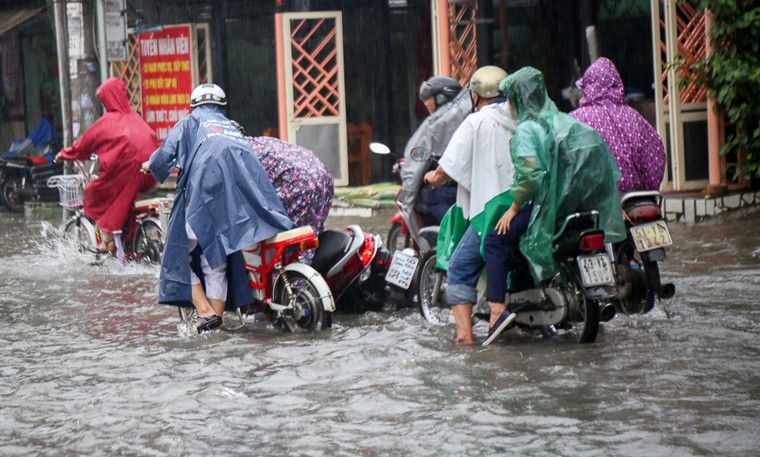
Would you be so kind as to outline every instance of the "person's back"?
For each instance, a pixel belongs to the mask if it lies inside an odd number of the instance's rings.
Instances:
[[[332,175],[326,167],[312,151],[297,145],[276,138],[266,137],[246,137],[248,143],[266,171],[291,220],[298,226],[310,225],[318,236],[322,231],[331,207],[334,190],[334,183]]]
[[[564,113],[559,113],[554,104],[548,97],[541,72],[531,67],[526,67],[509,76],[503,84],[508,98],[520,117],[520,122],[509,149],[515,165],[515,183],[510,191],[516,206],[533,201],[533,212],[527,231],[520,241],[520,249],[528,261],[535,281],[540,282],[553,276],[556,270],[553,258],[552,242],[555,232],[557,220],[569,212],[594,209],[600,212],[601,226],[605,232],[607,242],[615,242],[625,237],[616,184],[620,174],[601,136],[590,127]]]
[[[665,157],[664,145],[656,131],[642,115],[625,103],[623,82],[613,62],[608,59],[601,57],[588,68],[577,84],[584,94],[580,101],[580,107],[569,114],[594,128],[604,139],[621,172],[621,178],[618,184],[618,189],[621,193],[646,190],[658,190],[663,176]]]
[[[60,151],[58,157],[68,160],[87,160],[92,153],[97,154],[100,164],[98,178],[92,181],[85,190],[85,214],[92,218],[105,233],[103,238],[106,243],[100,250],[113,251],[111,233],[119,233],[123,228],[130,209],[137,194],[149,190],[157,183],[152,177],[140,173],[140,165],[151,155],[157,144],[155,133],[139,115],[130,106],[123,81],[117,78],[110,78],[98,88],[97,95],[105,107],[105,113],[71,146]],[[123,252],[119,248],[119,256],[123,258]]]

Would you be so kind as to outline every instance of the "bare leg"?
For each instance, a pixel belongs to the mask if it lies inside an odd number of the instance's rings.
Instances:
[[[472,332],[472,303],[464,303],[450,306],[454,316],[456,331],[456,336],[455,343],[474,344],[474,340]]]
[[[496,322],[504,311],[506,310],[506,305],[503,303],[498,303],[490,302],[490,312],[489,327],[493,327]]]
[[[216,314],[214,308],[210,302],[207,298],[205,293],[201,284],[192,285],[192,301],[198,312],[198,317],[208,317]]]
[[[224,311],[225,305],[226,302],[222,300],[214,299],[209,298],[208,301],[213,309],[215,314],[218,316],[222,316]]]

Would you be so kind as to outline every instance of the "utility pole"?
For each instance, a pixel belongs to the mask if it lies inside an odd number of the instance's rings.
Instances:
[[[70,88],[70,82],[68,70],[68,43],[65,12],[62,0],[52,0],[56,36],[57,62],[59,70],[59,88],[61,103],[61,110],[63,129],[63,146],[68,148],[72,143]]]
[[[91,1],[81,0],[66,0],[66,7],[69,63],[68,67],[70,80],[71,100],[71,125],[73,137],[77,138],[94,123],[101,113],[100,103],[96,95],[96,90],[100,83],[99,65],[95,52],[95,44],[93,35],[94,25],[94,13]]]

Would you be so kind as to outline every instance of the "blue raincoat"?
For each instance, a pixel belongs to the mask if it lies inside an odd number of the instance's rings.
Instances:
[[[164,142],[151,156],[149,162],[151,172],[161,183],[171,174],[175,167],[180,169],[173,209],[169,220],[160,276],[159,303],[182,306],[191,306],[190,265],[188,261],[188,241],[185,227],[186,221],[191,226],[211,267],[215,268],[226,261],[229,282],[227,308],[239,307],[250,302],[251,293],[243,267],[241,249],[294,227],[282,205],[266,172],[240,132],[224,115],[222,107],[207,104],[199,106],[172,128]]]

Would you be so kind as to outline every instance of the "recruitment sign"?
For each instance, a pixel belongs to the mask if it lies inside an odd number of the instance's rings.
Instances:
[[[139,33],[138,38],[142,87],[142,116],[154,130],[160,143],[165,139],[170,129],[181,119],[190,113],[189,105],[192,88],[192,74],[191,29],[189,25],[164,27],[156,31]]]

